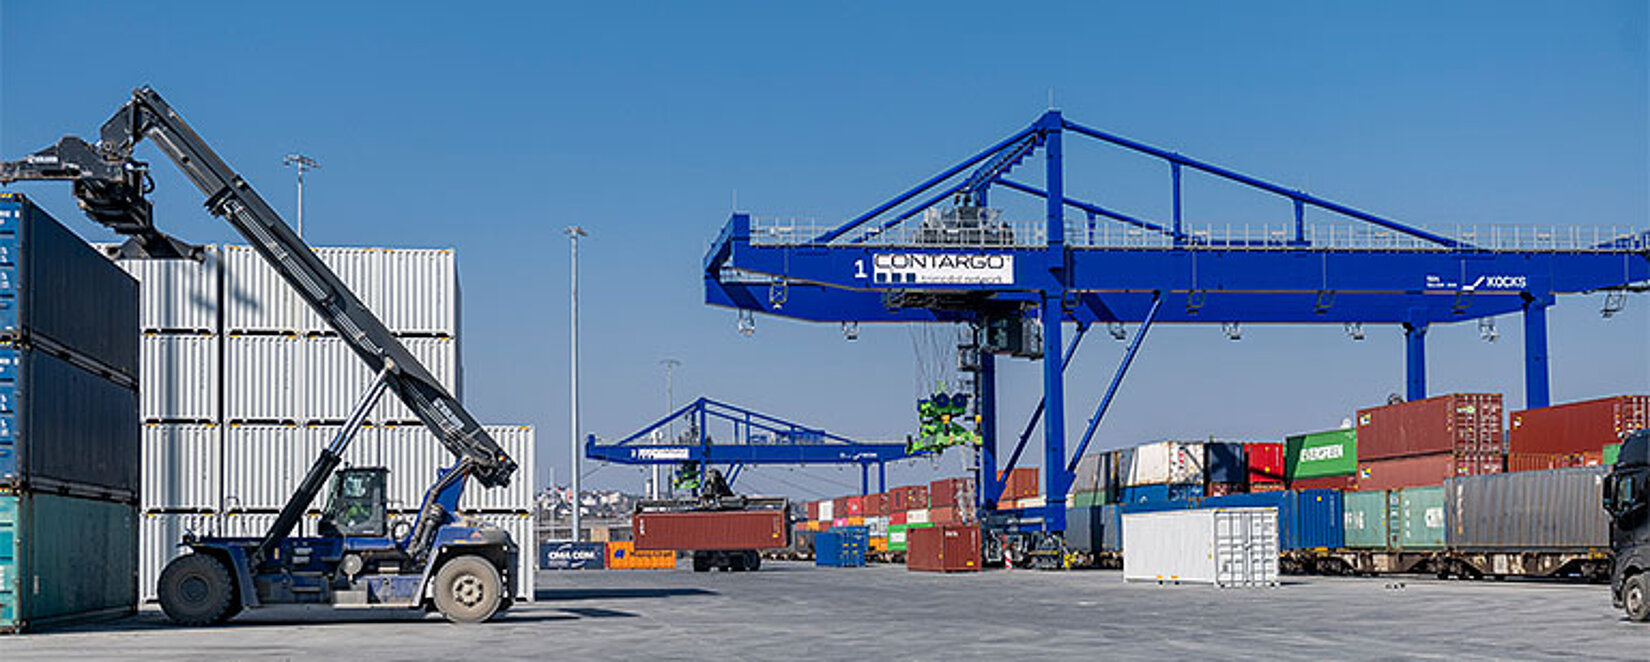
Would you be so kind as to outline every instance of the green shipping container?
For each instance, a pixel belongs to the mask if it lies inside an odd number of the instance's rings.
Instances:
[[[1389,497],[1391,532],[1389,536],[1390,547],[1396,550],[1439,549],[1445,547],[1446,524],[1445,495],[1443,485],[1392,490]]]
[[[921,523],[915,524],[889,525],[888,551],[907,551],[907,543],[906,534],[910,529],[930,527],[935,525],[932,523]]]
[[[1067,506],[1074,508],[1093,507],[1104,505],[1107,501],[1106,496],[1104,492],[1081,492],[1073,494]]]
[[[1357,471],[1356,429],[1344,429],[1293,436],[1285,439],[1285,472],[1287,480],[1350,475]]]
[[[1345,547],[1352,549],[1385,549],[1389,543],[1389,497],[1387,491],[1371,491],[1367,492],[1346,492],[1343,497],[1344,533]]]
[[[1604,465],[1609,466],[1615,465],[1619,456],[1621,445],[1620,443],[1606,445],[1603,449],[1603,461]]]
[[[42,624],[61,623],[136,612],[137,594],[138,511],[134,505],[48,494],[0,492],[0,632],[19,632]]]

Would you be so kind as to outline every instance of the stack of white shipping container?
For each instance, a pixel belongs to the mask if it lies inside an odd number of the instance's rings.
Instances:
[[[160,568],[173,556],[182,533],[260,536],[372,380],[367,368],[249,246],[208,247],[204,261],[119,261],[142,285],[143,343],[144,492],[140,586],[146,600],[153,597]],[[315,251],[445,387],[462,400],[458,283],[454,254],[445,249],[319,248]],[[344,458],[346,465],[390,468],[390,506],[394,517],[411,520],[437,468],[454,460],[395,395],[387,394],[372,411]],[[472,482],[460,505],[466,516],[509,530],[521,549],[519,598],[531,600],[534,557],[532,523],[533,430],[527,426],[487,426],[488,431],[520,465],[510,488],[488,489]],[[297,533],[314,533],[318,501]]]

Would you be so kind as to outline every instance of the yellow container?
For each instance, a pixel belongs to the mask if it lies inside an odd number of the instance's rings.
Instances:
[[[864,516],[852,516],[847,518],[847,526],[864,526]]]
[[[884,536],[869,537],[869,551],[887,551],[888,547],[888,538]]]
[[[623,542],[608,542],[606,548],[606,565],[607,569],[628,570],[643,570],[674,569],[676,565],[676,556],[674,551],[662,551],[634,550],[634,542],[627,541]]]

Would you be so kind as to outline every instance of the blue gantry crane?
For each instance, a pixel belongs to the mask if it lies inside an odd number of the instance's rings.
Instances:
[[[1008,513],[1025,527],[1064,531],[1065,498],[1076,467],[1149,329],[1156,323],[1223,324],[1235,335],[1244,323],[1343,324],[1355,335],[1367,324],[1399,325],[1406,336],[1407,398],[1426,397],[1425,338],[1429,327],[1516,313],[1523,316],[1527,407],[1549,405],[1546,312],[1560,294],[1607,292],[1607,312],[1629,291],[1644,291],[1650,283],[1650,233],[1644,228],[1557,228],[1518,226],[1459,229],[1450,235],[1423,229],[1067,120],[1051,109],[1031,125],[851,220],[830,227],[735,213],[713,243],[703,262],[707,304],[735,308],[746,331],[759,313],[819,322],[967,323],[978,331],[977,404],[982,436],[978,483],[981,508],[991,511],[1003,488],[999,477],[1015,465],[1039,421],[1043,430],[1046,506],[1042,513]],[[1068,135],[1166,163],[1171,210],[1166,220],[1130,213],[1067,193],[1064,148]],[[1119,367],[1068,457],[1063,372],[1091,324],[1139,323]],[[1190,171],[1285,200],[1293,213],[1271,226],[1197,225],[1182,218],[1182,177]],[[1043,358],[1043,398],[1000,468],[995,395],[996,355]],[[1043,218],[1023,223],[1005,219],[988,201],[999,189],[1042,199]],[[1015,169],[1040,151],[1044,157],[1041,185],[1014,178]],[[1069,345],[1063,327],[1076,326]]]
[[[858,465],[861,470],[861,494],[869,493],[871,467],[876,466],[879,491],[885,489],[886,464],[912,456],[904,442],[862,442],[734,405],[702,397],[637,432],[617,441],[602,440],[593,435],[586,438],[585,457],[611,463],[638,465],[678,465],[690,463],[697,466],[727,465],[726,482],[731,486],[746,465]]]

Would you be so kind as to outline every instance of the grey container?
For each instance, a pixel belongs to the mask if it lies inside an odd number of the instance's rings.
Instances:
[[[1465,550],[1583,550],[1606,549],[1610,546],[1609,519],[1601,504],[1603,479],[1609,467],[1579,467],[1575,468],[1455,477],[1446,480],[1447,543],[1450,548]]]
[[[18,194],[0,193],[0,337],[38,345],[89,363],[93,368],[121,376],[129,383],[136,381],[139,369],[138,322],[138,287],[136,281],[38,207]]]
[[[87,371],[60,358],[37,350],[0,347],[0,487],[35,489],[98,498],[135,502],[139,495],[141,455],[137,392]]]
[[[1101,547],[1102,551],[1117,552],[1122,551],[1122,528],[1121,524],[1122,506],[1115,504],[1108,504],[1100,507]]]
[[[1104,506],[1085,506],[1067,509],[1065,539],[1068,547],[1076,551],[1089,552],[1103,551],[1105,547],[1103,538],[1105,530],[1104,519]]]

